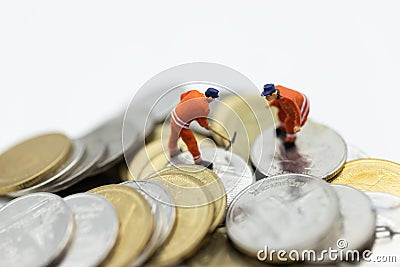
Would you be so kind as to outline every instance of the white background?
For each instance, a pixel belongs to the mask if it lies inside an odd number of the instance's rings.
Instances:
[[[215,62],[232,67],[247,76],[261,88],[264,83],[280,84],[304,92],[311,100],[311,118],[334,128],[350,143],[360,148],[371,156],[400,162],[399,147],[400,46],[399,31],[400,21],[398,1],[237,1],[231,0],[169,1],[10,1],[0,1],[0,151],[23,138],[50,130],[62,131],[73,137],[77,137],[126,107],[134,93],[147,80],[164,69],[183,63],[199,61]]]

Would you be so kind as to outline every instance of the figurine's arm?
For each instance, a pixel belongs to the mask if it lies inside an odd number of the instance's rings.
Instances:
[[[300,111],[296,104],[292,101],[288,99],[282,99],[280,105],[289,118],[294,118],[295,122],[295,127],[297,130],[301,130],[299,128],[301,124]]]
[[[274,106],[278,108],[279,108],[279,104],[278,101],[274,100],[270,100],[272,101],[269,101],[267,107],[271,107]]]
[[[205,117],[199,117],[201,118],[196,118],[197,121],[200,125],[201,126],[206,129],[210,128],[209,127],[208,119]]]

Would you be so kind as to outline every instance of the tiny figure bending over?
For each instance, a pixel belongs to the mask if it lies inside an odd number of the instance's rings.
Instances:
[[[308,98],[303,94],[294,90],[279,85],[275,86],[272,84],[265,84],[261,96],[265,96],[265,98],[268,102],[270,106],[274,106],[278,108],[278,118],[280,122],[276,129],[276,133],[277,137],[285,138],[284,145],[285,149],[292,149],[295,145],[296,133],[299,132],[307,120],[310,108]]]
[[[191,90],[180,95],[180,103],[172,110],[170,118],[171,128],[171,133],[168,146],[171,159],[181,153],[177,142],[180,137],[186,145],[190,153],[192,154],[195,164],[203,166],[212,169],[213,165],[211,162],[202,160],[196,139],[193,133],[189,128],[190,123],[195,119],[204,129],[209,129],[208,116],[210,111],[209,104],[219,97],[217,89],[212,88],[208,88],[204,94],[196,90]]]

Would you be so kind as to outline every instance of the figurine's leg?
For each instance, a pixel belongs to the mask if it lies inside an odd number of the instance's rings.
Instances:
[[[202,161],[201,155],[197,144],[197,141],[192,131],[187,129],[182,129],[180,133],[180,136],[186,145],[189,151],[192,155],[195,162],[195,163],[198,162]]]
[[[297,136],[294,130],[295,124],[294,120],[288,119],[285,121],[286,131],[286,135],[284,145],[286,149],[288,149],[294,147],[295,141]]]
[[[171,123],[171,132],[170,134],[168,146],[170,157],[173,157],[179,154],[180,152],[180,150],[178,146],[179,132],[179,131],[178,127],[174,127],[173,123],[172,125]]]
[[[286,117],[286,113],[281,109],[279,109],[278,114],[279,123],[278,124],[276,129],[276,133],[277,137],[285,137],[286,133],[286,127],[285,123]]]

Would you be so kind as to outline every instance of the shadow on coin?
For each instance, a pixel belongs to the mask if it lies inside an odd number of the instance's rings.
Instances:
[[[62,197],[78,193],[81,193],[97,187],[109,184],[119,184],[122,180],[118,171],[120,169],[115,167],[107,171],[88,177],[72,186],[66,189],[56,193],[58,195]],[[116,165],[120,167],[120,164],[125,164],[125,162],[123,161]]]
[[[274,161],[275,159],[278,163],[279,161],[280,169],[285,170],[285,173],[293,173],[308,174],[307,170],[311,167],[312,161],[309,156],[301,154],[296,146],[290,149],[284,149],[283,142],[279,142],[278,145],[279,146],[275,153]],[[257,181],[266,177],[264,174],[263,174],[253,166],[254,171],[255,175]]]
[[[304,155],[303,155],[299,152],[297,147],[295,146],[290,149],[285,149],[285,148],[281,142],[279,146],[280,147],[276,150],[275,159],[275,160],[279,161],[280,164],[282,169],[288,172],[293,173],[298,173],[307,174],[307,170],[311,165],[312,161],[311,160],[308,156]]]

